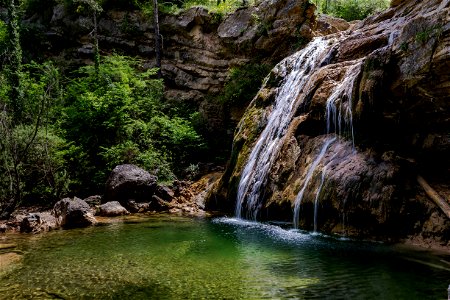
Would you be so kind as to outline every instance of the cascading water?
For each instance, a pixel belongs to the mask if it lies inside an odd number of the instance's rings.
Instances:
[[[238,219],[244,217],[255,220],[262,205],[261,199],[267,182],[269,172],[279,153],[287,129],[299,105],[304,102],[306,97],[299,97],[302,93],[306,96],[309,92],[306,88],[312,77],[318,70],[330,63],[330,57],[334,54],[333,50],[340,39],[338,36],[331,38],[317,38],[310,42],[307,47],[280,63],[276,68],[287,74],[276,95],[272,111],[268,117],[267,124],[252,150],[242,172],[238,188],[235,214]],[[334,132],[337,136],[349,131],[354,145],[354,139],[352,113],[352,100],[353,88],[361,70],[362,60],[355,60],[348,66],[342,79],[334,88],[326,103],[326,110],[325,115],[327,122],[327,134]],[[296,197],[294,205],[294,227],[298,229],[300,207],[304,193],[316,170],[330,145],[335,141],[336,137],[325,139],[325,141],[318,156],[314,161],[307,172],[303,185]],[[287,66],[288,64],[292,65],[291,70]],[[319,195],[316,195],[317,203]]]
[[[294,225],[294,228],[298,228],[299,222],[299,217],[300,207],[304,194],[305,191],[308,185],[308,184],[312,178],[313,174],[320,162],[324,156],[328,148],[336,139],[336,137],[327,140],[322,147],[322,148],[319,154],[312,164],[308,171],[302,188],[298,194],[295,200],[294,209],[294,217],[293,221]]]
[[[348,68],[344,76],[344,80],[337,86],[327,101],[326,108],[327,133],[331,133],[332,127],[333,124],[334,132],[341,136],[348,130],[351,135],[353,148],[355,146],[354,139],[352,108],[352,96],[355,82],[359,75],[361,70],[362,60],[360,60]],[[347,99],[347,103],[343,101]],[[342,120],[344,120],[344,124],[342,124]],[[343,112],[345,116],[342,116]],[[343,128],[344,125],[347,128]]]
[[[335,87],[333,92],[327,100],[325,116],[327,121],[327,134],[330,134],[332,129],[331,125],[333,125],[334,132],[339,136],[346,132],[344,125],[350,131],[352,139],[352,144],[354,148],[354,136],[352,110],[352,96],[355,82],[359,75],[361,70],[362,60],[358,60],[346,70],[343,80]],[[298,228],[299,220],[300,207],[303,199],[304,193],[316,169],[331,143],[337,139],[335,137],[325,142],[319,154],[308,170],[307,175],[302,188],[297,195],[294,205],[294,213],[293,220],[294,228]],[[326,170],[322,170],[322,177],[321,185],[317,192],[315,199],[315,203],[318,203],[321,189],[325,180],[324,175]],[[314,219],[317,220],[317,209],[315,206]],[[316,231],[317,222],[314,222]]]
[[[314,205],[314,232],[317,232],[318,226],[318,207],[320,194],[322,190],[325,180],[326,173],[326,169],[325,167],[322,171],[321,181],[315,198]]]
[[[314,72],[323,65],[335,41],[330,39],[316,38],[306,47],[278,65],[278,67],[286,69],[286,64],[292,60],[294,61],[292,69],[285,79],[282,85],[279,89],[273,106],[273,110],[269,116],[266,126],[252,150],[248,160],[242,172],[238,188],[237,200],[235,214],[237,218],[241,218],[244,210],[246,211],[246,217],[255,220],[259,211],[261,194],[263,190],[267,180],[268,173],[276,158],[283,142],[285,133],[300,101],[297,101],[298,96],[303,90]]]

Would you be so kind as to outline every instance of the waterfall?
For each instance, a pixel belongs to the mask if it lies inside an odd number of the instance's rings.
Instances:
[[[325,181],[326,169],[325,167],[322,171],[321,181],[315,198],[314,205],[314,232],[317,232],[318,226],[317,227],[318,211],[318,206],[320,194],[322,190]]]
[[[327,99],[325,116],[327,121],[327,133],[331,133],[332,125],[336,134],[341,135],[347,131],[343,128],[342,119],[344,119],[344,126],[350,131],[353,147],[355,146],[353,125],[352,106],[352,95],[355,82],[359,75],[361,70],[362,60],[358,60],[355,64],[349,67],[345,72],[344,79],[334,90],[330,97]],[[342,116],[343,112],[345,116]],[[347,100],[347,102],[343,101]]]
[[[235,212],[236,218],[245,218],[255,220],[262,206],[262,200],[269,173],[279,153],[284,141],[286,131],[299,105],[304,101],[306,97],[298,97],[308,94],[307,88],[313,75],[320,69],[330,63],[332,57],[336,51],[336,46],[340,39],[339,35],[331,38],[317,37],[302,50],[278,64],[276,68],[286,76],[277,91],[272,110],[267,119],[267,124],[260,135],[243,168],[238,186]],[[334,87],[326,102],[325,116],[327,134],[334,133],[339,136],[349,131],[354,146],[353,118],[352,113],[352,97],[355,83],[360,73],[363,59],[351,61],[349,65],[342,65],[346,70],[341,79]],[[316,170],[330,145],[335,141],[336,137],[326,139],[317,157],[309,168],[302,187],[296,197],[294,205],[294,227],[298,228],[300,208],[304,193]],[[318,203],[321,189],[319,188],[316,201]],[[324,171],[321,186],[326,179]]]
[[[286,66],[289,62],[293,61],[292,69],[285,78],[276,95],[272,111],[268,118],[267,124],[260,136],[250,155],[242,172],[238,188],[237,199],[235,212],[236,218],[241,218],[245,210],[247,218],[255,220],[261,205],[260,202],[269,171],[277,156],[284,139],[284,135],[288,127],[294,113],[299,104],[296,100],[307,84],[313,73],[326,62],[327,55],[334,44],[335,40],[326,39],[319,37],[310,42],[307,47],[281,62],[277,67],[283,68],[286,71]]]
[[[352,100],[355,82],[360,73],[363,60],[357,60],[354,64],[347,68],[342,80],[334,89],[331,95],[327,100],[326,106],[325,117],[327,122],[326,126],[327,134],[331,133],[333,128],[337,136],[341,136],[348,130],[351,135],[353,148],[355,148],[352,109]],[[294,228],[298,228],[299,220],[300,207],[306,188],[321,160],[330,145],[337,138],[333,138],[325,142],[320,153],[309,169],[302,188],[297,195],[294,206],[294,213],[293,220]],[[314,230],[317,231],[317,207],[320,195],[320,192],[325,180],[325,167],[322,171],[321,183],[319,188],[315,197],[314,214]]]
[[[298,194],[295,200],[294,209],[294,219],[293,217],[294,228],[298,228],[299,222],[299,217],[300,207],[304,194],[305,191],[309,183],[313,176],[313,174],[320,162],[324,156],[328,148],[336,139],[336,137],[327,140],[322,147],[322,148],[319,154],[312,164],[308,171],[302,188]]]

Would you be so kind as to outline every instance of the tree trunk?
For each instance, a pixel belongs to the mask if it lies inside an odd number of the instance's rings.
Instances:
[[[417,180],[419,184],[424,190],[430,199],[434,201],[434,202],[449,219],[450,219],[450,206],[447,202],[447,201],[440,197],[438,193],[426,182],[424,178],[419,175],[418,177],[417,175]]]
[[[17,0],[9,0],[8,5],[8,12],[9,24],[8,28],[9,32],[11,49],[10,52],[10,65],[9,79],[11,86],[10,100],[11,102],[13,114],[13,123],[18,124],[22,118],[23,108],[23,92],[21,86],[22,57],[22,51],[20,43],[19,24],[19,20],[17,12]]]
[[[161,67],[161,42],[159,26],[158,6],[158,2],[157,0],[153,0],[153,6],[154,24],[155,44],[156,68],[157,66],[158,70],[158,78],[162,78]]]
[[[94,57],[95,69],[97,76],[99,72],[100,60],[99,48],[98,37],[98,32],[97,17],[97,13],[94,9],[93,15],[94,27]]]

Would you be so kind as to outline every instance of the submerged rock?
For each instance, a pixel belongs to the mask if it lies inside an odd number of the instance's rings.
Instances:
[[[130,212],[122,206],[118,201],[111,201],[106,203],[99,206],[98,211],[98,215],[103,216],[111,217],[116,216],[126,215]]]
[[[127,205],[128,200],[132,199],[138,202],[149,202],[157,187],[157,177],[152,175],[146,171],[134,165],[127,164],[116,166],[111,173],[106,184],[105,196],[103,201],[119,201],[123,206]]]
[[[68,228],[84,227],[96,224],[96,220],[89,205],[84,201],[76,197],[72,198],[65,198],[61,200],[56,203],[53,209],[53,214],[57,220],[57,224],[63,227]]]

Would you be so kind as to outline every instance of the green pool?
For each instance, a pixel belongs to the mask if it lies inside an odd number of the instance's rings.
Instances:
[[[215,219],[193,219],[163,215],[143,218],[126,219],[114,223],[78,230],[57,231],[39,235],[7,235],[7,241],[18,245],[15,251],[23,256],[20,262],[0,273],[0,299],[290,299],[447,299],[447,289],[450,282],[450,255],[414,251],[389,247],[381,244],[347,241],[284,229],[274,226],[223,218]]]

